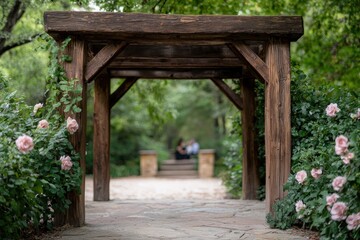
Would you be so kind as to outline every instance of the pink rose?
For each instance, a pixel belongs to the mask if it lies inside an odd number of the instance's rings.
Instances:
[[[297,175],[296,173],[295,179],[301,184],[304,182],[307,177],[307,174],[305,170],[302,170],[298,172],[297,171]]]
[[[335,117],[337,112],[341,111],[340,110],[337,105],[338,104],[334,103],[336,104],[332,103],[328,105],[326,109],[326,112],[327,116],[331,117]]]
[[[311,171],[311,174],[313,178],[317,179],[321,176],[322,172],[322,169],[316,169],[314,167]]]
[[[41,103],[39,103],[35,105],[33,109],[33,113],[36,114],[38,110],[39,109],[43,107],[43,104]]]
[[[348,230],[355,230],[359,228],[360,226],[360,212],[356,214],[352,214],[347,217],[346,222],[348,224],[347,226]]]
[[[49,122],[48,124],[47,120],[41,120],[38,124],[37,128],[44,129],[48,128],[49,126]]]
[[[335,143],[336,143],[335,147],[335,151],[337,155],[341,155],[347,152],[348,144],[348,138],[342,135],[341,135],[337,137],[336,136]]]
[[[70,157],[68,156],[63,156],[60,158],[61,164],[61,169],[64,170],[70,170],[73,164]]]
[[[355,158],[354,157],[354,153],[348,152],[350,153],[348,153],[345,155],[341,156],[342,161],[343,159],[344,164],[349,164],[351,159]]]
[[[332,206],[337,200],[340,196],[338,194],[334,193],[333,194],[326,197],[327,206]]]
[[[30,136],[25,135],[21,135],[23,136],[18,137],[16,141],[16,145],[18,149],[20,152],[25,154],[31,151],[33,148],[34,147],[33,140]]]
[[[73,134],[78,130],[79,126],[76,120],[71,118],[72,117],[68,117],[67,120],[67,128],[70,134]]]
[[[343,188],[343,187],[346,182],[346,177],[339,176],[335,178],[332,182],[333,189],[336,191],[338,191]]]
[[[300,200],[296,202],[295,207],[296,208],[296,212],[299,212],[307,207],[306,206],[303,202],[304,201]]]
[[[330,212],[331,214],[331,219],[335,221],[339,221],[344,220],[346,219],[346,215],[347,207],[345,203],[343,202],[335,202]]]

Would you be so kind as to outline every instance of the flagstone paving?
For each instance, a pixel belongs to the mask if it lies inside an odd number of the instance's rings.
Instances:
[[[219,179],[207,179],[207,185],[199,179],[190,180],[158,179],[127,178],[111,180],[112,191],[111,196],[116,196],[122,192],[122,196],[131,195],[133,199],[128,200],[112,197],[113,200],[106,202],[94,202],[89,199],[90,186],[91,180],[87,179],[87,191],[86,212],[86,225],[80,228],[71,228],[58,233],[58,238],[71,240],[86,239],[137,240],[166,239],[183,240],[192,239],[196,240],[227,239],[264,239],[293,240],[308,239],[300,232],[275,230],[268,227],[265,220],[265,203],[260,201],[249,201],[229,199],[224,199],[225,191],[221,198],[218,192],[210,188],[224,189]],[[162,194],[164,199],[155,198],[152,191],[159,188],[163,189],[157,192]],[[134,188],[136,181],[138,185],[144,184],[147,188],[141,190]],[[201,193],[204,189],[208,190],[206,199],[200,199]],[[144,183],[149,180],[155,185],[151,187]],[[121,189],[121,180],[125,183],[126,188]],[[130,194],[132,189],[142,194]],[[167,192],[171,192],[171,197],[164,197]],[[180,192],[185,192],[189,195],[187,200],[185,195]],[[142,199],[136,199],[135,196],[142,196]],[[194,190],[197,194],[192,194],[190,189]],[[176,186],[184,187],[176,190]],[[208,188],[202,188],[205,184]],[[186,185],[189,189],[185,190]]]

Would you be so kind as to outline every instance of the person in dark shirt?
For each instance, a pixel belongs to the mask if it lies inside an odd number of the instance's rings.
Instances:
[[[186,147],[182,138],[180,138],[177,144],[175,154],[175,159],[177,160],[186,159],[190,159],[190,157],[188,153],[187,155],[186,148]]]

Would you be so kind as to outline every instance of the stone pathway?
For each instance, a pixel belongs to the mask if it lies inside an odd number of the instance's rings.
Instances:
[[[308,239],[299,235],[300,232],[275,230],[268,227],[265,221],[265,206],[263,202],[224,199],[225,192],[220,180],[216,179],[201,180],[197,179],[192,180],[186,179],[157,179],[126,178],[122,179],[112,179],[111,184],[111,202],[91,202],[91,180],[87,179],[86,223],[85,227],[67,229],[59,234],[58,238],[72,240],[84,239],[129,240],[171,239],[182,240],[192,239],[196,240],[227,239],[260,239],[293,240]]]

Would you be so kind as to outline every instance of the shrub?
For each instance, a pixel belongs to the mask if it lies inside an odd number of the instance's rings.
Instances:
[[[283,227],[288,227],[294,224],[302,224],[310,228],[318,229],[323,239],[360,239],[360,215],[358,222],[359,228],[348,230],[349,222],[354,223],[357,215],[360,211],[360,175],[358,169],[360,169],[360,122],[358,118],[359,97],[354,93],[349,92],[345,89],[324,87],[315,88],[303,77],[301,83],[296,83],[297,91],[293,93],[292,116],[292,137],[293,141],[292,170],[294,174],[290,176],[285,188],[288,192],[287,198],[274,205],[274,215],[267,215],[268,222],[271,226],[278,227],[283,223]],[[337,204],[329,204],[330,195],[334,200],[338,194]],[[346,177],[346,182],[341,188],[342,178],[336,177]],[[349,139],[341,138],[336,138],[342,135]],[[337,107],[329,104],[336,103]],[[335,179],[335,188],[332,183]],[[283,205],[279,209],[277,205]],[[336,139],[338,144],[334,144]],[[336,112],[337,108],[341,110]],[[292,216],[296,215],[297,219]],[[346,209],[346,212],[341,211]]]
[[[73,82],[66,79],[63,70],[57,65],[57,53],[59,49],[53,49],[53,60],[50,69],[53,74],[49,78],[51,92],[47,101],[47,107],[39,103],[33,107],[26,105],[22,99],[16,97],[15,92],[8,94],[7,84],[3,76],[0,76],[0,92],[0,214],[0,239],[16,239],[24,236],[27,231],[37,231],[41,229],[51,229],[55,213],[64,212],[71,202],[67,198],[69,192],[80,190],[81,174],[79,163],[79,156],[74,150],[69,140],[69,134],[74,133],[78,127],[77,122],[70,118],[65,121],[56,110],[62,102],[66,112],[72,113],[82,111],[76,105],[80,98],[70,98],[73,93],[79,89],[72,90]]]

